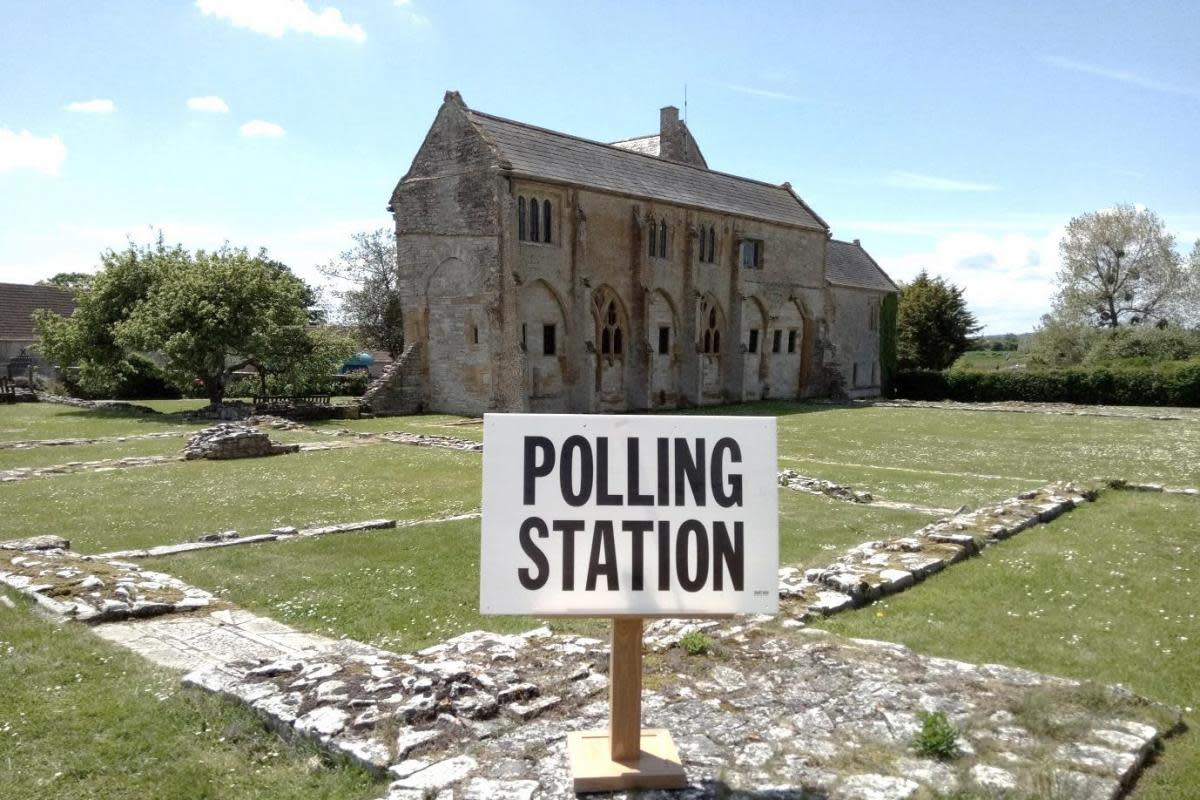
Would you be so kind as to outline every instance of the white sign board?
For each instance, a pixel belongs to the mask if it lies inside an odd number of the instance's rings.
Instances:
[[[775,419],[755,417],[486,414],[484,424],[481,582],[481,612],[491,614],[572,615],[587,616],[776,613],[778,606],[778,499]]]

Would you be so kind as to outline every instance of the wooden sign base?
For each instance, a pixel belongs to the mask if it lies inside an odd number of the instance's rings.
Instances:
[[[575,792],[615,791],[642,788],[668,789],[687,787],[687,780],[676,747],[668,731],[661,729],[641,729],[640,710],[642,671],[642,618],[614,618],[610,659],[610,729],[568,733],[568,753]]]
[[[640,747],[636,758],[630,761],[615,761],[611,755],[611,738],[607,729],[568,733],[568,752],[575,793],[592,792],[621,791],[631,789],[665,789],[686,788],[687,782],[677,749],[669,732],[664,729],[641,729],[640,734]]]

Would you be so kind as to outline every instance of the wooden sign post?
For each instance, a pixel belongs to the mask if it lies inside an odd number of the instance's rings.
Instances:
[[[612,625],[609,684],[610,694],[610,724],[608,729],[568,733],[568,754],[575,792],[620,791],[630,789],[669,789],[687,787],[687,780],[676,746],[666,729],[645,729],[641,728],[642,638],[643,620],[639,618],[613,618]]]
[[[568,733],[568,755],[576,792],[686,787],[687,781],[678,752],[668,730],[641,728],[642,640],[644,618],[714,616],[778,611],[778,544],[775,418],[487,414],[484,426],[484,479],[481,560],[481,612],[491,614],[612,618],[609,682],[610,718],[608,729]]]

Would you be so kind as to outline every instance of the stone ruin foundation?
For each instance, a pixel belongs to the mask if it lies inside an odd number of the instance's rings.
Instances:
[[[300,446],[295,444],[287,445],[273,443],[267,433],[246,425],[231,423],[225,423],[200,430],[191,436],[183,452],[185,460],[202,459],[218,460],[266,456],[298,452]]]

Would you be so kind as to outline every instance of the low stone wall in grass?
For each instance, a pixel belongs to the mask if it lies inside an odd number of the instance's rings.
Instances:
[[[190,586],[169,575],[141,569],[135,565],[112,561],[105,562],[86,560],[64,548],[15,549],[0,554],[0,582],[30,597],[43,608],[56,615],[81,622],[96,623],[191,611],[208,607],[215,601],[210,593]]]
[[[113,436],[106,436],[90,438],[68,438],[33,440],[24,440],[0,442],[0,449],[29,449],[38,447],[73,446],[98,444],[119,443],[131,441],[172,438],[182,437],[187,431],[179,431],[159,432]]]
[[[59,395],[41,393],[36,396],[40,402],[44,402],[71,406],[90,410],[119,412],[146,415],[158,415],[162,413],[148,406],[123,401],[103,400],[86,400]]]
[[[245,425],[232,423],[225,423],[197,431],[189,439],[183,453],[186,460],[201,459],[222,460],[259,457],[299,452],[299,445],[293,444],[286,445],[273,443],[267,433]]]

